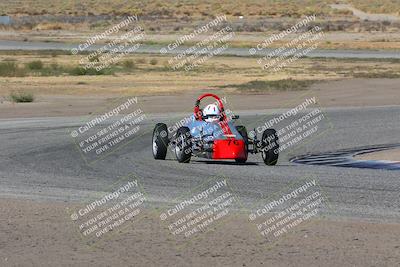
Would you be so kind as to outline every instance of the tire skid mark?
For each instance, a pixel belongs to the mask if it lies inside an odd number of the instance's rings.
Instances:
[[[299,164],[312,165],[323,165],[339,167],[365,168],[372,169],[400,170],[400,161],[398,162],[391,161],[385,160],[363,160],[355,159],[355,156],[363,154],[381,151],[395,148],[400,147],[400,144],[385,144],[381,145],[377,145],[355,148],[322,153],[312,154],[307,154],[294,157],[290,159],[290,162]]]

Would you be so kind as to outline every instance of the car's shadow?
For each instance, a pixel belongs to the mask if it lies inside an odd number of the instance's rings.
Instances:
[[[213,160],[196,160],[192,162],[201,163],[209,164],[224,165],[242,165],[247,166],[245,165],[250,165],[254,166],[255,165],[259,165],[259,164],[254,162],[238,163],[233,161],[229,161]]]
[[[199,160],[195,159],[190,161],[190,164],[204,164],[225,165],[248,166],[268,166],[261,162],[253,162],[239,163],[232,161],[212,160]],[[299,166],[291,164],[283,163],[279,163],[275,166],[280,167],[297,167]],[[177,160],[172,158],[167,158],[164,160],[169,161],[177,162]]]

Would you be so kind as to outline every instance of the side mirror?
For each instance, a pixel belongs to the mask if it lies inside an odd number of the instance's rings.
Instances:
[[[230,118],[233,120],[239,119],[239,115],[234,115]]]

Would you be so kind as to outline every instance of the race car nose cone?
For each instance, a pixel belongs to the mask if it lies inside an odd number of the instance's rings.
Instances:
[[[214,142],[213,153],[213,159],[241,159],[246,158],[245,144],[243,140],[231,139],[228,139],[224,140],[215,140]]]

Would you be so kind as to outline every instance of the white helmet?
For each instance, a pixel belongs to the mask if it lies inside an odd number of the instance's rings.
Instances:
[[[205,117],[205,121],[208,122],[212,122],[219,121],[220,119],[220,111],[218,106],[214,104],[208,104],[203,111],[203,116]]]

